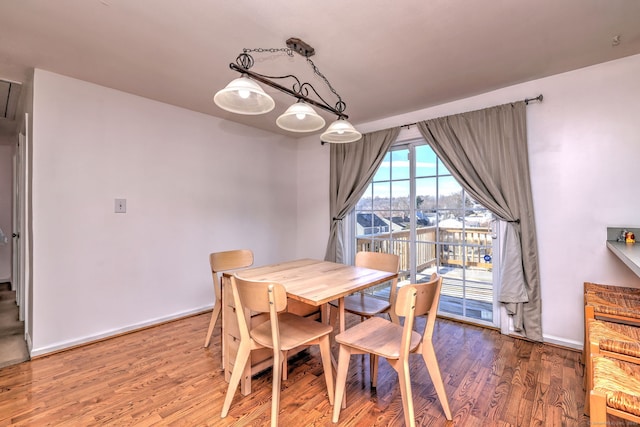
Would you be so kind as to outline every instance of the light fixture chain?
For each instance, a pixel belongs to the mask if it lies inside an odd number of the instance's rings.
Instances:
[[[261,53],[268,52],[270,53],[285,52],[288,56],[293,57],[293,53],[292,49],[288,48],[256,48],[254,49],[244,48],[242,53],[247,53],[254,52]]]
[[[343,112],[346,107],[346,105],[342,100],[340,96],[330,83],[326,77],[320,71],[313,61],[308,57],[306,59],[311,66],[315,74],[322,78],[334,95],[338,98],[338,102],[336,104],[336,111]]]

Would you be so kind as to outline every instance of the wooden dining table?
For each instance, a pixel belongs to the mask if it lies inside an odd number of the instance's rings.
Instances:
[[[238,276],[245,279],[274,282],[282,284],[285,288],[289,299],[316,307],[322,307],[331,301],[337,300],[339,313],[339,329],[342,333],[345,329],[344,296],[388,281],[398,277],[395,273],[312,259],[300,259],[291,261],[247,269],[236,272]],[[234,341],[238,339],[234,334],[237,322],[230,290],[230,279],[232,272],[223,274],[223,351],[226,356],[225,377],[229,377],[236,356],[233,351]],[[252,366],[248,367],[241,384],[241,391],[243,395],[250,393],[250,381],[251,375],[265,368],[269,361],[259,361],[252,357]],[[320,310],[325,313],[323,320],[328,323],[328,310]],[[257,319],[257,323],[265,320]],[[247,315],[250,322],[251,317]]]

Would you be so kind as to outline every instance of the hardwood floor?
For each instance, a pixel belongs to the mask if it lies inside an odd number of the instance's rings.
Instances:
[[[271,394],[271,369],[254,377],[252,394],[243,398],[237,390],[227,419],[220,419],[220,413],[227,386],[221,369],[220,348],[220,326],[215,329],[210,349],[201,348],[211,314],[207,313],[0,369],[0,426],[14,425],[21,426],[59,425],[80,426],[98,425],[255,426],[268,425]],[[436,325],[434,341],[454,420],[447,423],[423,363],[419,356],[412,359],[413,388],[417,425],[437,426],[587,426],[588,418],[583,415],[582,369],[578,352],[502,336],[495,331],[439,319]],[[355,355],[351,361],[347,389],[347,408],[341,410],[340,426],[403,426],[402,405],[395,373],[385,361],[380,361],[378,390],[369,388],[368,359]],[[331,426],[331,407],[328,403],[318,349],[309,349],[290,359],[288,380],[283,382],[280,409],[280,426]]]

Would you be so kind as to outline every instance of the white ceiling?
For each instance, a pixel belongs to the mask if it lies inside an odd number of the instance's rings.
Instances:
[[[282,48],[289,37],[299,37],[315,48],[314,62],[347,103],[346,112],[354,125],[447,102],[514,84],[626,56],[640,53],[640,1],[636,0],[388,0],[261,1],[237,0],[4,0],[0,2],[0,78],[24,82],[31,68],[39,68],[263,129],[295,136],[274,126],[276,118],[294,99],[268,89],[276,101],[276,109],[265,116],[240,116],[222,111],[212,101],[213,94],[238,75],[228,66],[244,48]],[[294,74],[311,83],[333,103],[333,99],[301,56],[255,54],[256,64],[251,70],[268,75]],[[621,43],[613,47],[612,39],[619,34]],[[11,127],[3,119],[5,132]]]

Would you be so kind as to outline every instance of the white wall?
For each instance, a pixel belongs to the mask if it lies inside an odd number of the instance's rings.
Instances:
[[[34,71],[33,176],[33,297],[32,356],[163,320],[202,310],[212,305],[213,293],[207,255],[213,251],[247,247],[254,250],[256,266],[296,257],[297,226],[296,175],[296,147],[295,140],[40,70]],[[114,198],[127,198],[127,214],[114,214]]]
[[[640,149],[640,55],[626,58],[506,88],[474,97],[379,121],[357,125],[360,130],[368,132],[437,117],[479,109],[544,94],[544,101],[527,106],[528,133],[531,173],[538,238],[542,295],[543,332],[546,341],[579,348],[583,340],[582,283],[588,281],[640,287],[640,279],[605,248],[606,226],[640,226],[640,199],[637,188]],[[319,213],[328,212],[328,147],[320,148],[316,137],[303,139],[298,164],[298,179],[307,185],[299,186],[299,225],[312,234],[313,239],[306,239],[302,233],[298,237],[298,253],[317,255],[316,240],[327,242],[329,221]],[[314,180],[306,176],[309,170],[316,173]],[[318,214],[308,215],[313,209]]]
[[[0,141],[0,228],[8,239],[6,243],[0,242],[0,283],[11,280],[11,273],[12,253],[11,249],[12,219],[12,202],[13,194],[12,190],[13,186],[13,146],[4,144],[4,141]]]
[[[329,144],[321,145],[319,135],[303,138],[298,141],[297,177],[298,185],[297,205],[298,217],[298,225],[299,229],[297,247],[298,257],[305,258],[324,259],[328,239],[330,222],[329,217],[329,158],[330,148]]]

